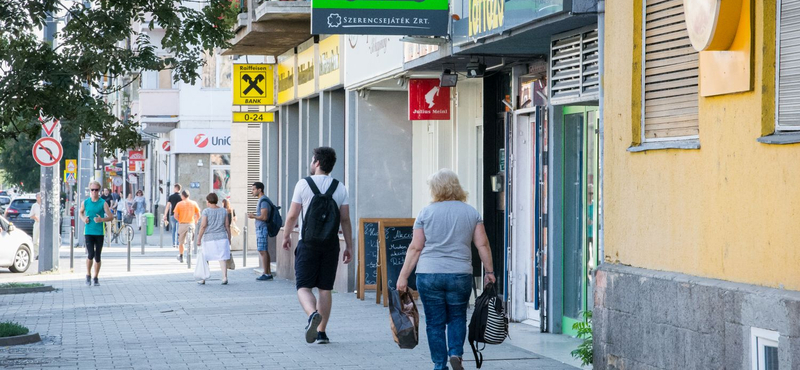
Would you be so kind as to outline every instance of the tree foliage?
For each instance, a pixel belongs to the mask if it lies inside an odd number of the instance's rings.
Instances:
[[[8,138],[0,141],[0,166],[3,170],[2,175],[4,181],[19,187],[23,192],[38,192],[40,188],[40,166],[32,158],[32,148],[35,140],[25,135],[15,138]],[[64,150],[60,168],[64,171],[66,159],[78,159],[80,140],[78,128],[68,122],[62,122],[61,135],[61,141]]]
[[[41,111],[46,117],[57,117],[63,122],[73,122],[79,136],[95,135],[108,153],[138,145],[140,141],[136,119],[115,116],[106,97],[126,87],[123,77],[134,75],[141,71],[171,69],[176,82],[194,83],[199,77],[198,69],[202,64],[202,54],[207,50],[227,47],[238,9],[230,0],[98,0],[89,2],[61,0],[0,0],[0,145],[24,137],[37,138],[41,129],[35,119]],[[63,26],[56,36],[56,48],[43,41],[42,34],[49,14],[64,15]],[[139,27],[152,28],[163,28],[163,38],[157,46]]]

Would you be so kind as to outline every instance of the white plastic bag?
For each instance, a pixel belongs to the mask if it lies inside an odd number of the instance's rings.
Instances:
[[[210,270],[208,264],[205,260],[202,251],[196,256],[198,257],[194,274],[194,278],[199,281],[200,280],[207,280],[210,276]]]

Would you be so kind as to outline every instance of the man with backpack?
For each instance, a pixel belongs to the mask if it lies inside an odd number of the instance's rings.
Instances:
[[[275,217],[280,217],[277,211],[278,207],[275,207],[271,201],[264,193],[265,188],[263,182],[255,182],[252,186],[252,195],[258,198],[256,213],[248,213],[248,218],[255,219],[256,242],[261,261],[263,268],[263,274],[255,279],[259,281],[265,281],[274,280],[271,271],[270,258],[268,248],[268,238],[277,235],[277,231],[270,232],[270,227],[271,221],[275,221]],[[278,216],[273,215],[274,212]],[[279,230],[280,224],[277,228]]]
[[[291,246],[291,232],[300,219],[300,231],[299,239],[295,252],[296,285],[299,302],[308,316],[305,334],[306,342],[324,344],[331,342],[326,334],[326,328],[330,315],[332,303],[332,291],[336,274],[340,249],[338,233],[341,226],[346,246],[342,259],[345,264],[350,262],[352,253],[352,228],[349,212],[347,188],[329,175],[336,163],[336,153],[331,147],[320,147],[313,150],[313,156],[310,166],[310,176],[299,181],[296,185],[290,209],[287,216],[283,245],[284,250],[289,250]],[[312,288],[318,288],[318,300],[312,292]]]

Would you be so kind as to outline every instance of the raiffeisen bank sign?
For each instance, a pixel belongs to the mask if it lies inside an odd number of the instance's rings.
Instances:
[[[231,149],[231,134],[229,129],[175,129],[170,132],[170,140],[171,146],[170,153],[178,154],[179,153],[230,153]]]

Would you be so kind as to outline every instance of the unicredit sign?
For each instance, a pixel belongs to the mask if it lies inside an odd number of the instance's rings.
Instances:
[[[231,150],[230,141],[231,134],[229,129],[175,129],[170,132],[170,153],[230,153]]]

